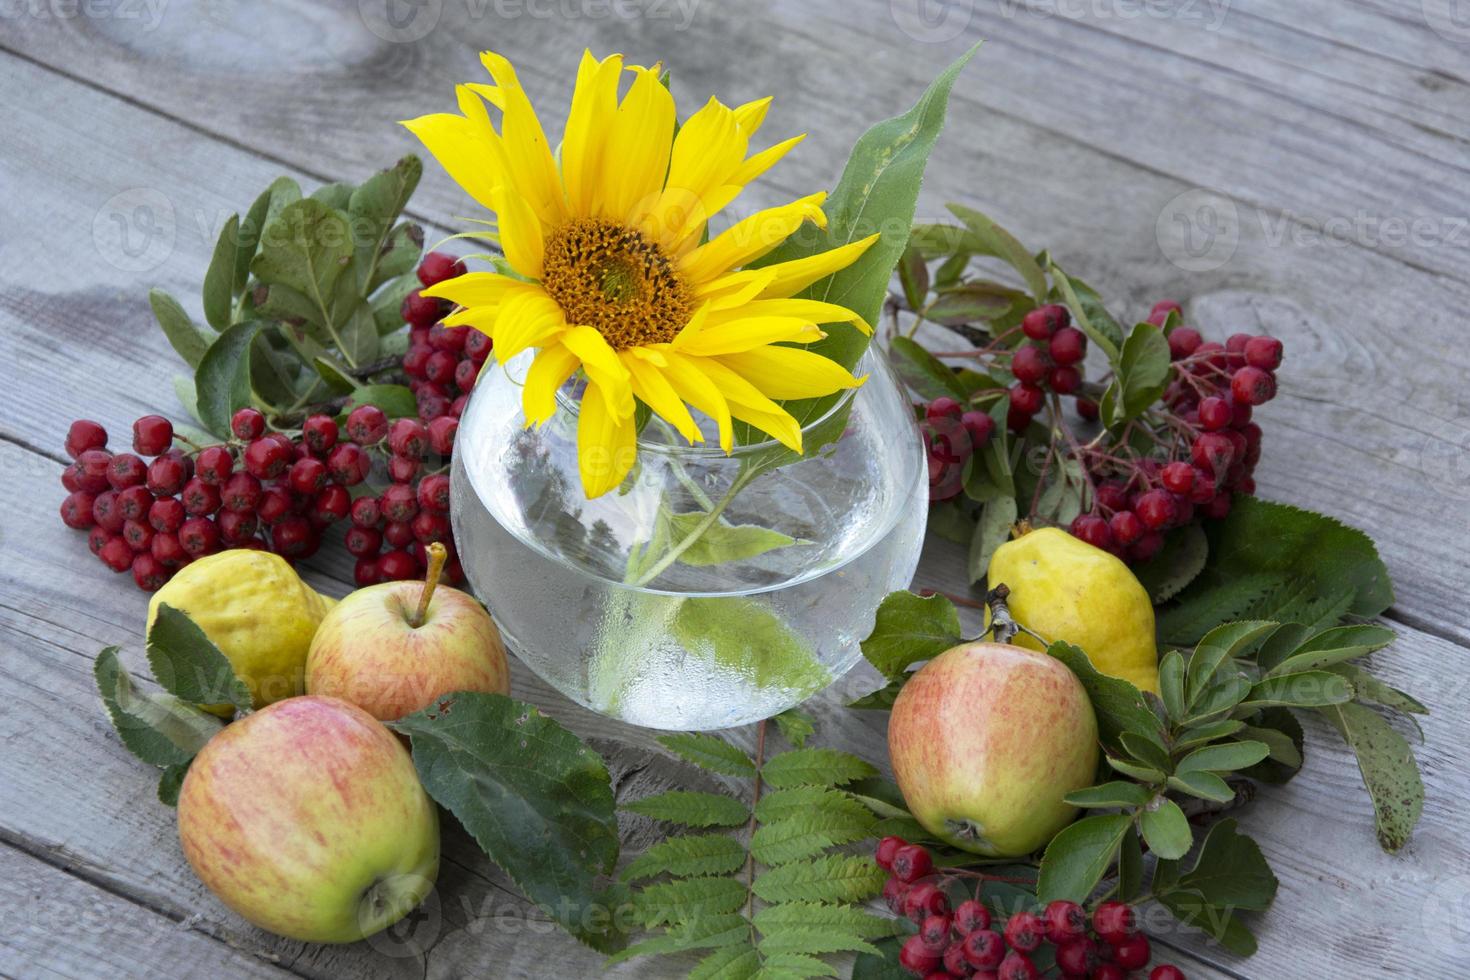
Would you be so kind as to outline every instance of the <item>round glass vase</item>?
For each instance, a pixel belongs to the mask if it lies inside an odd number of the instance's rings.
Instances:
[[[655,416],[640,432],[636,465],[621,487],[589,501],[580,488],[577,446],[577,404],[573,388],[563,389],[556,415],[540,428],[527,428],[521,405],[522,381],[533,356],[528,351],[501,368],[488,363],[461,418],[452,464],[452,519],[460,557],[469,582],[495,618],[510,648],[545,681],[580,705],[632,724],[659,729],[706,730],[742,725],[777,714],[832,684],[855,664],[882,596],[909,584],[921,551],[927,512],[927,468],[912,411],[881,354],[868,353],[857,369],[868,381],[827,407],[803,429],[805,457],[770,441],[752,441],[724,454],[711,423],[706,443],[692,447]]]

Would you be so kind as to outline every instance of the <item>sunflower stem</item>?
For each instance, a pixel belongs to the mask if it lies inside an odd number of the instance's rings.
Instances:
[[[727,492],[703,517],[688,534],[674,545],[652,566],[642,571],[628,584],[634,587],[642,587],[657,577],[700,539],[717,521],[736,495],[760,470],[742,469],[732,482]]]

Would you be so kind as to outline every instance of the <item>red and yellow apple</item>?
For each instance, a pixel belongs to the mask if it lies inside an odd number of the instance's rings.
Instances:
[[[923,666],[902,688],[891,711],[888,738],[894,775],[912,814],[930,833],[961,849],[989,856],[1020,856],[1033,852],[1074,819],[1077,810],[1062,801],[1067,794],[1093,784],[1099,755],[1095,713],[1083,686],[1064,664],[1042,652],[991,642],[971,642],[950,649]]]
[[[372,586],[350,594],[328,613],[316,631],[307,658],[305,676],[306,692],[344,698],[382,721],[392,721],[430,705],[447,693],[462,691],[509,694],[509,671],[501,637],[491,617],[473,597],[456,589],[430,586],[423,582],[401,581]],[[426,589],[430,589],[428,605],[420,609]]]
[[[276,702],[223,729],[194,757],[178,797],[178,825],[183,851],[198,876],[226,905],[255,925],[281,935],[310,942],[351,942],[385,929],[419,904],[432,888],[439,864],[439,814],[420,783],[409,753],[394,734],[360,708],[334,698],[303,696]]]

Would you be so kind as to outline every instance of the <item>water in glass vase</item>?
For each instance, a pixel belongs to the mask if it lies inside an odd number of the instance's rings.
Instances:
[[[685,447],[655,420],[640,441],[637,466],[625,486],[591,501],[582,496],[577,470],[575,406],[567,405],[542,429],[526,429],[519,411],[518,361],[484,374],[462,419],[453,465],[454,531],[465,572],[517,655],[557,690],[593,710],[645,727],[688,730],[733,727],[776,714],[826,687],[852,667],[881,597],[910,581],[921,547],[927,508],[927,476],[913,420],[883,363],[868,359],[869,383],[822,418],[810,425],[808,443],[828,441],[821,450],[794,460],[770,444],[739,447],[728,457],[716,447]]]

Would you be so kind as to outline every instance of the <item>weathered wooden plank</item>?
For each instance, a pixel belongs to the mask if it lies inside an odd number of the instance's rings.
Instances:
[[[9,845],[0,842],[0,975],[31,978],[150,977],[190,978],[225,975],[246,978],[286,978],[294,975],[286,969],[192,930],[186,920],[176,921],[114,895]]]

